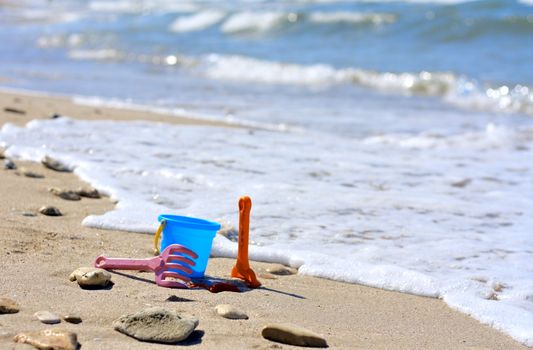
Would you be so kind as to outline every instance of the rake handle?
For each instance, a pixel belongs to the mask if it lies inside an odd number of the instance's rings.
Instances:
[[[156,257],[147,259],[128,259],[112,258],[108,258],[104,256],[99,256],[95,261],[94,266],[98,268],[107,269],[129,270],[150,271],[154,271],[158,268],[164,266],[164,261],[160,257]]]

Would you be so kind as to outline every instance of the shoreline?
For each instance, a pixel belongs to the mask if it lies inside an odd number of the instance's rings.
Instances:
[[[260,337],[261,326],[276,322],[291,322],[310,329],[325,336],[330,348],[350,349],[359,348],[382,348],[527,349],[508,336],[450,308],[441,300],[299,275],[279,276],[272,280],[260,278],[265,287],[250,292],[212,294],[204,290],[182,290],[159,288],[151,283],[152,275],[144,273],[113,273],[114,287],[108,290],[87,291],[68,281],[68,274],[80,266],[90,266],[97,255],[150,257],[151,235],[81,227],[81,219],[90,214],[100,214],[114,208],[110,199],[83,199],[77,202],[63,200],[48,193],[47,188],[54,186],[70,189],[78,188],[83,184],[74,174],[53,172],[36,163],[15,161],[18,166],[45,175],[42,180],[17,175],[11,170],[0,170],[0,189],[4,199],[0,205],[0,233],[3,238],[1,246],[4,264],[3,276],[9,282],[0,286],[0,296],[15,299],[21,306],[21,312],[11,315],[0,315],[0,346],[15,346],[11,339],[18,332],[48,328],[33,318],[33,312],[47,310],[60,313],[75,312],[84,320],[78,325],[62,324],[58,326],[77,332],[82,349],[128,348],[133,349],[157,349],[171,347],[167,345],[141,343],[113,330],[111,322],[124,313],[139,311],[148,305],[165,307],[193,314],[200,319],[199,330],[203,332],[199,340],[190,346],[223,349],[247,348],[269,349],[276,345],[283,349],[298,348],[268,341]],[[144,120],[158,122],[220,126],[233,125],[140,111],[78,105],[65,97],[36,96],[0,91],[0,126],[7,122],[23,125],[33,119],[44,119],[55,113],[78,119]],[[250,319],[245,321],[226,320],[216,315],[212,308],[221,302],[236,305],[248,312]],[[207,274],[226,278],[234,259],[210,258]],[[41,205],[55,205],[65,212],[63,217],[23,216],[24,211],[36,212]],[[253,262],[253,269],[261,273],[272,264]],[[167,302],[169,295],[195,300],[191,302]],[[17,109],[25,113],[6,112],[5,108]]]
[[[221,127],[242,127],[243,125],[222,120],[198,118],[185,115],[167,113],[133,108],[106,106],[96,106],[75,102],[76,96],[59,95],[5,88],[0,87],[0,102],[2,117],[0,124],[9,123],[21,126],[34,119],[50,119],[55,113],[72,119],[89,120],[139,121],[156,122],[183,125],[205,125]],[[11,109],[11,112],[5,110],[5,108]]]

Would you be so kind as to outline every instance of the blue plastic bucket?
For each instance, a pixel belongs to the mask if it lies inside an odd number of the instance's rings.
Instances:
[[[199,257],[194,260],[196,265],[192,267],[193,272],[191,275],[192,278],[202,278],[205,272],[210,254],[213,240],[221,225],[215,222],[190,217],[171,215],[160,215],[158,221],[165,221],[165,225],[162,234],[160,251],[162,251],[168,246],[172,244],[179,244],[184,246],[189,249],[193,250]]]

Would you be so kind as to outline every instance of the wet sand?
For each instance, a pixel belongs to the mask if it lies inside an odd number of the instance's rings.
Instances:
[[[84,217],[112,210],[114,204],[107,198],[76,201],[63,200],[48,192],[49,187],[76,189],[84,184],[73,174],[54,172],[39,164],[14,160],[17,166],[42,174],[44,178],[28,178],[13,171],[0,169],[0,253],[2,265],[0,296],[16,300],[22,306],[19,313],[0,316],[0,349],[23,349],[11,340],[19,332],[61,327],[76,332],[83,349],[169,349],[175,346],[140,342],[113,330],[111,323],[121,315],[138,311],[149,306],[159,306],[195,315],[201,323],[186,344],[194,348],[219,349],[289,349],[297,347],[275,343],[261,338],[261,328],[268,323],[287,322],[302,326],[323,335],[332,349],[527,349],[508,336],[448,307],[440,300],[298,275],[278,276],[274,279],[261,279],[264,287],[244,293],[227,292],[216,294],[203,290],[188,290],[160,288],[153,284],[153,273],[127,272],[113,273],[113,287],[105,290],[83,290],[68,280],[69,274],[78,267],[91,265],[95,258],[102,254],[119,257],[151,257],[152,235],[93,229],[80,226]],[[56,113],[74,118],[87,119],[142,120],[178,123],[199,123],[193,119],[120,109],[80,106],[63,97],[47,97],[0,92],[0,126],[7,122],[22,125],[33,119],[47,118]],[[38,310],[48,310],[59,314],[76,313],[84,320],[81,324],[43,325],[32,316]],[[249,315],[249,320],[227,320],[215,314],[214,307],[223,303],[238,306]],[[209,262],[207,274],[219,277],[228,277],[234,260],[213,257]],[[48,217],[37,213],[42,205],[57,206],[65,216]],[[261,274],[270,264],[255,262],[251,266]],[[189,300],[175,302],[165,301],[172,295]],[[31,212],[37,216],[23,216]]]

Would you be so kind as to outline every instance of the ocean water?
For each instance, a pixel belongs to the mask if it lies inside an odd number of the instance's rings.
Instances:
[[[69,163],[78,175],[119,201],[115,210],[100,216],[88,216],[83,225],[152,233],[159,213],[190,215],[221,221],[228,229],[237,225],[237,199],[246,193],[253,198],[251,258],[285,263],[299,268],[300,273],[444,299],[447,304],[509,334],[522,343],[533,346],[533,74],[533,5],[530,0],[294,1],[145,1],[7,0],[0,5],[0,88],[40,91],[73,96],[75,103],[165,111],[173,114],[226,120],[243,125],[240,130],[133,122],[126,123],[77,121],[67,118],[32,122],[24,128],[7,125],[0,130],[0,143],[13,158],[39,160],[45,153]],[[235,256],[236,244],[219,235],[212,251],[217,256]]]

